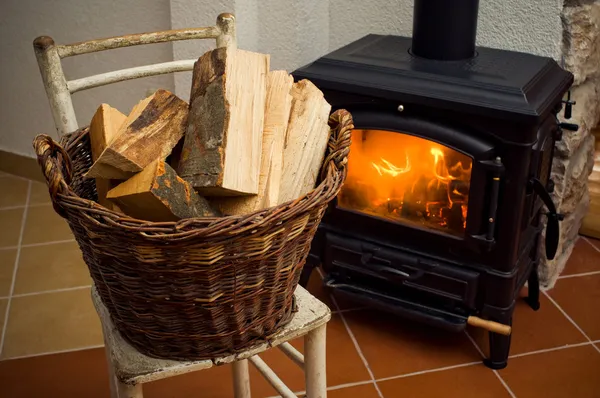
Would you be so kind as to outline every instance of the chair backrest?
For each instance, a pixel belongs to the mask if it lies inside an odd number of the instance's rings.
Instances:
[[[216,26],[200,28],[174,30],[128,35],[88,41],[65,45],[56,45],[51,37],[45,36],[37,37],[33,43],[36,56],[42,78],[48,98],[54,121],[59,136],[79,129],[73,106],[71,95],[76,92],[96,87],[126,80],[175,72],[192,70],[195,60],[174,61],[119,70],[68,81],[64,74],[61,62],[61,58],[124,47],[181,40],[200,39],[216,39],[216,47],[236,47],[235,17],[231,14],[225,12],[217,17]]]

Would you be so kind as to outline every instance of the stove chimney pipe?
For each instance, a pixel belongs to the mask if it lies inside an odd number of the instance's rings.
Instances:
[[[475,54],[475,46],[479,0],[414,0],[413,36],[411,51],[413,55],[429,59],[449,61],[472,58]]]

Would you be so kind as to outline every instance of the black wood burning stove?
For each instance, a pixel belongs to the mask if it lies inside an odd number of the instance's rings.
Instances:
[[[333,107],[351,110],[355,123],[346,185],[324,218],[313,243],[304,281],[313,265],[321,263],[326,273],[326,285],[344,294],[404,316],[455,331],[462,331],[470,314],[509,325],[520,288],[529,280],[529,304],[535,309],[539,308],[537,271],[542,232],[546,228],[545,250],[550,258],[557,249],[559,217],[549,196],[554,186],[549,178],[555,140],[561,139],[562,129],[577,127],[558,123],[557,116],[573,77],[550,58],[475,46],[478,0],[415,0],[414,39],[394,36],[368,35],[292,73],[297,80],[307,78],[320,87]],[[490,333],[490,357],[485,364],[496,369],[506,367],[511,338]]]

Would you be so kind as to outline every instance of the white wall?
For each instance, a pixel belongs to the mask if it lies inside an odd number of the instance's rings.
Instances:
[[[164,29],[214,25],[217,14],[230,11],[236,15],[239,47],[244,49],[271,53],[271,68],[292,70],[369,33],[410,35],[412,30],[412,14],[413,0],[142,0],[0,0],[0,53],[3,57],[0,67],[0,86],[4,95],[0,101],[0,149],[32,155],[31,142],[36,133],[53,131],[51,117],[35,61],[31,44],[34,37],[44,34],[54,37],[58,44],[114,35]],[[478,44],[488,46],[529,52],[559,58],[562,30],[560,16],[563,0],[480,0]],[[64,60],[66,73],[72,78],[114,69],[174,59],[195,59],[215,44],[213,40],[205,40],[122,49]],[[125,112],[151,88],[171,88],[184,99],[189,98],[190,72],[127,82],[75,94],[75,107],[81,125],[86,124],[100,102],[107,102]]]
[[[170,29],[169,0],[102,0],[98,1],[80,0],[0,0],[0,89],[2,94],[0,105],[0,149],[26,155],[33,155],[31,144],[34,137],[39,133],[56,134],[31,43],[39,35],[50,35],[59,44],[138,32]],[[107,71],[151,63],[168,61],[172,59],[172,44],[156,44],[156,45],[114,50],[102,53],[84,55],[65,59],[63,63],[67,78],[75,78]],[[134,104],[145,96],[146,91],[151,88],[173,89],[173,75],[119,83],[111,86],[93,89],[75,94],[74,103],[80,125],[88,124],[94,112],[101,102],[106,102],[127,113]]]
[[[527,52],[559,58],[562,35],[561,15],[563,0],[480,0],[477,39],[477,45]],[[331,50],[341,47],[369,33],[412,36],[413,0],[329,0],[330,12],[329,44]]]

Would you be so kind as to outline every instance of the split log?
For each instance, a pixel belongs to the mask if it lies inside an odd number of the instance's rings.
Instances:
[[[278,200],[280,204],[297,198],[311,191],[314,187],[321,169],[330,132],[328,124],[328,119],[331,107],[324,98],[323,94],[311,81],[303,80],[294,84],[292,90],[292,107],[284,145],[283,166]]]
[[[190,184],[179,177],[176,173],[167,163],[160,159],[154,161],[142,171],[109,191],[107,197],[112,200],[128,215],[135,218],[151,221],[175,221],[183,218],[202,217],[212,217],[220,215],[213,210],[205,199],[194,192]]]
[[[86,177],[90,177],[110,179],[126,179],[139,172],[156,159],[163,159],[167,157],[184,133],[187,119],[187,103],[166,90],[159,90],[151,96],[143,100],[135,106],[121,127],[116,137],[101,154],[88,172]]]
[[[290,114],[292,98],[291,93],[294,78],[285,71],[270,71],[267,77],[267,86],[262,148],[258,195],[234,197],[226,197],[214,198],[211,203],[219,208],[224,214],[233,215],[245,214],[277,205],[278,200],[282,169],[284,140]]]
[[[266,85],[266,78],[269,68],[269,56],[231,48],[218,48],[204,54],[194,65],[193,78],[190,99],[190,110],[186,135],[178,170],[178,174],[191,183],[198,192],[211,196],[231,196],[258,193]]]
[[[92,155],[92,159],[95,163],[107,146],[117,135],[120,129],[127,117],[121,112],[107,104],[102,104],[97,110],[90,123],[89,133]],[[100,178],[96,178],[96,189],[99,203],[105,207],[117,211],[119,210],[115,204],[106,199],[106,194],[113,186],[110,180]]]

